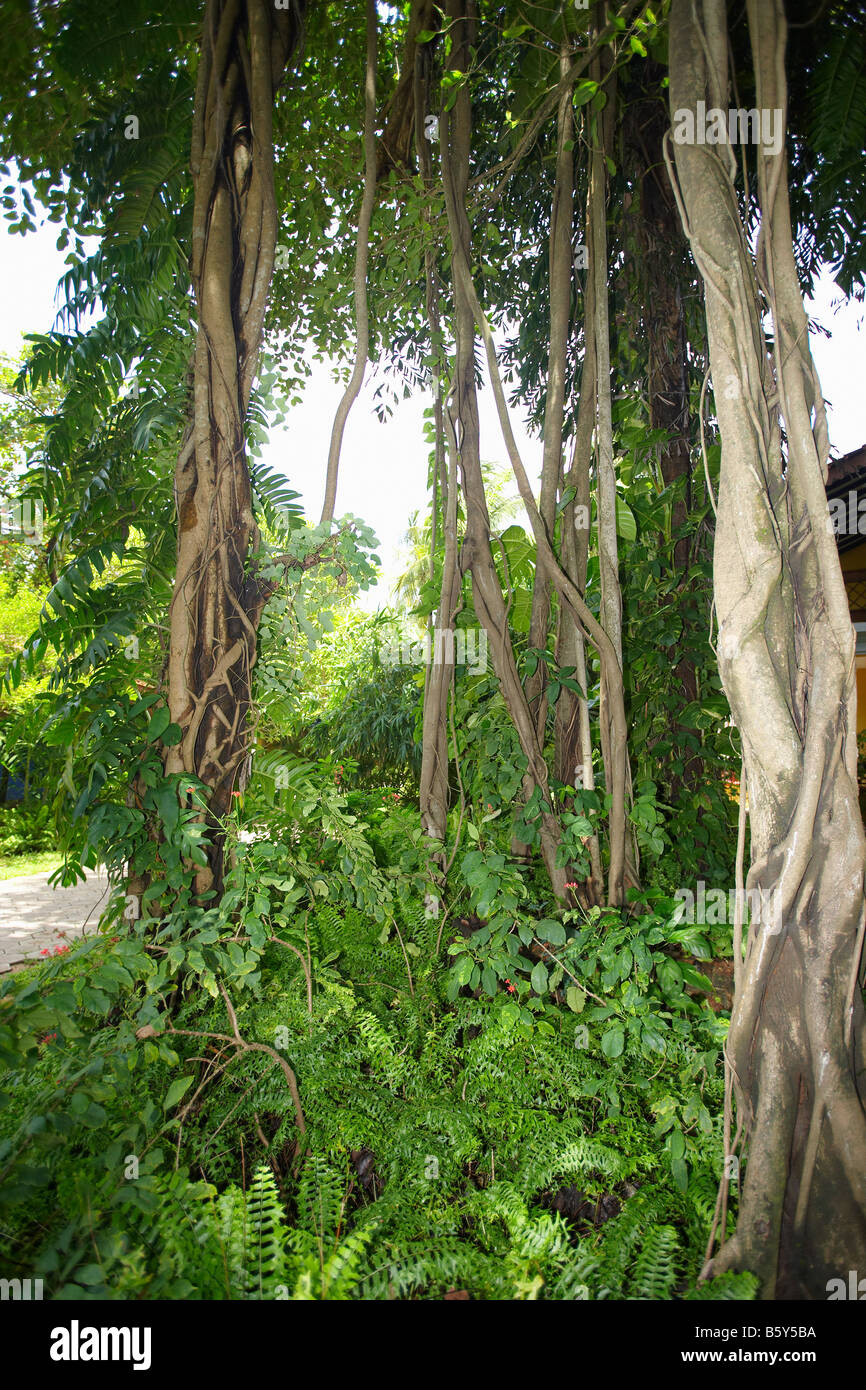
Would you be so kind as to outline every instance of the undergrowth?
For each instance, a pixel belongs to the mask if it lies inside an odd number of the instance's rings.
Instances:
[[[4,1172],[3,1275],[41,1275],[52,1298],[351,1299],[642,1299],[754,1297],[756,1280],[744,1274],[697,1285],[722,1166],[722,1022],[702,1007],[687,1020],[656,1004],[662,1038],[649,1067],[638,1033],[625,1032],[621,1054],[605,1055],[610,1009],[576,1011],[548,995],[533,1013],[512,1006],[508,990],[461,989],[451,1004],[445,995],[454,978],[439,922],[420,899],[405,896],[383,924],[356,908],[325,902],[289,921],[312,970],[312,1013],[297,953],[272,940],[261,946],[250,983],[232,1000],[239,1036],[261,1050],[235,1047],[226,996],[203,990],[194,975],[178,990],[168,1029],[141,1028],[141,998],[127,992],[114,1005],[95,998],[114,957],[104,937],[3,984],[0,1006],[5,1023],[22,991],[70,990],[79,1002],[73,1027],[35,1037],[38,1056],[25,1075],[9,1053],[0,1121],[0,1164]],[[298,1078],[307,1133],[300,1135],[281,1057]],[[272,884],[270,908],[276,913],[279,889]]]

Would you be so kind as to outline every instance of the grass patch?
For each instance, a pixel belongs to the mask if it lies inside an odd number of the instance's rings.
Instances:
[[[62,862],[62,855],[54,851],[39,851],[31,853],[27,853],[10,856],[0,856],[0,881],[40,873],[54,871]]]

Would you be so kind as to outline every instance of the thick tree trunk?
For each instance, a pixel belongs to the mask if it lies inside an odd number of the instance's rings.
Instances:
[[[808,346],[808,332],[792,251],[785,152],[757,151],[762,215],[757,272],[773,317],[774,357],[767,356],[755,270],[739,215],[733,180],[736,168],[730,145],[675,145],[682,218],[705,283],[710,359],[723,448],[714,563],[720,673],[743,741],[752,831],[752,864],[746,886],[763,890],[771,909],[750,926],[744,962],[734,957],[738,976],[727,1048],[747,1150],[747,1168],[736,1233],[711,1261],[707,1273],[749,1268],[760,1276],[764,1298],[827,1298],[828,1281],[865,1267],[866,1247],[866,1046],[859,979],[863,943],[866,848],[857,797],[853,633],[824,490],[828,448],[822,396]],[[698,102],[728,110],[725,0],[673,0],[670,28],[671,110],[696,112]],[[780,0],[748,0],[759,109],[786,108],[783,13]],[[780,411],[786,429],[787,457],[781,448]]]
[[[222,876],[223,822],[249,750],[248,724],[257,627],[265,599],[254,577],[246,572],[248,557],[257,540],[246,457],[245,420],[257,364],[274,261],[277,223],[273,176],[272,103],[287,62],[299,40],[306,0],[295,0],[287,11],[263,0],[207,0],[196,93],[191,164],[195,188],[191,274],[199,314],[194,364],[193,418],[177,463],[175,481],[178,528],[177,569],[170,618],[168,701],[172,719],[183,730],[182,742],[166,751],[166,772],[195,775],[208,789],[209,863],[197,876],[198,892],[219,888]]]

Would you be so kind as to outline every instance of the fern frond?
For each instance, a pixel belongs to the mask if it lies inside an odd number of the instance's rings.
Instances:
[[[637,1259],[632,1277],[633,1296],[639,1299],[666,1300],[670,1298],[677,1276],[678,1239],[676,1231],[669,1225],[652,1227],[644,1239]]]

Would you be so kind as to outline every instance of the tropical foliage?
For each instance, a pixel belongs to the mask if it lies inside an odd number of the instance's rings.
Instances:
[[[848,297],[864,292],[864,33],[851,6],[790,0],[788,40],[777,0],[726,16],[722,0],[565,4],[218,0],[11,6],[2,74],[4,213],[15,234],[53,222],[66,258],[57,322],[0,372],[0,490],[38,508],[42,534],[0,548],[0,803],[1,856],[57,850],[66,886],[104,864],[112,892],[98,931],[0,980],[0,1274],[34,1270],[56,1299],[731,1300],[822,1296],[830,1260],[855,1261],[866,1127],[862,1090],[862,830],[856,810],[852,647],[839,561],[820,524],[828,441],[801,300],[825,266]],[[341,436],[367,363],[376,363],[381,417],[404,395],[424,395],[429,506],[407,520],[404,574],[374,612],[367,598],[379,575],[378,541],[367,521],[337,509]],[[347,389],[331,437],[320,518],[263,455],[326,360]],[[786,108],[788,142],[774,158],[756,146],[673,149],[669,92],[708,93],[724,67],[723,98]],[[759,914],[728,909],[751,866],[750,887],[785,888],[785,931],[762,955]],[[509,469],[482,462],[477,393],[486,378],[495,396]],[[844,1125],[824,1124],[817,1069],[832,1052]],[[831,839],[846,825],[845,901],[833,898]],[[538,461],[521,458],[509,424],[518,405],[538,442]],[[771,1132],[768,1087],[786,1104],[783,1138]],[[754,1210],[767,1208],[777,1225],[758,1250]],[[749,709],[750,679],[766,694],[766,711]],[[768,574],[760,623],[746,613]]]

